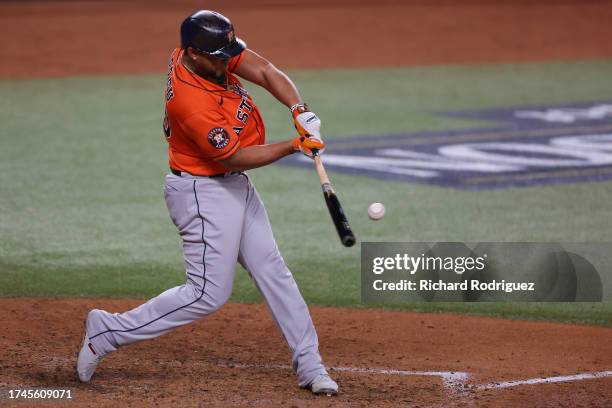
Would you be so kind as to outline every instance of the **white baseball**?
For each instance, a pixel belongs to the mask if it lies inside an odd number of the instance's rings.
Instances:
[[[369,205],[368,210],[368,215],[371,220],[380,220],[385,214],[385,206],[381,203],[376,202]]]

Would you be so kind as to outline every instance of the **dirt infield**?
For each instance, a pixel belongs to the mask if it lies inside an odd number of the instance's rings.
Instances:
[[[0,299],[0,320],[5,324],[0,339],[2,353],[0,387],[76,387],[73,406],[134,406],[269,406],[300,407],[399,406],[458,407],[481,406],[498,407],[539,406],[603,407],[612,405],[612,377],[545,384],[519,385],[503,389],[477,389],[479,385],[527,379],[598,372],[612,370],[612,328],[607,328],[502,320],[488,318],[333,308],[311,308],[318,330],[323,358],[342,388],[337,398],[317,397],[297,387],[296,379],[289,367],[290,353],[264,305],[229,304],[217,313],[157,339],[128,346],[110,355],[102,362],[90,384],[77,383],[74,366],[83,331],[83,319],[91,308],[103,308],[110,311],[123,311],[138,305],[140,301],[98,300]]]
[[[230,1],[212,0],[205,3],[206,7],[224,12],[234,21],[239,36],[245,39],[250,47],[284,68],[385,67],[413,65],[481,63],[612,58],[612,2],[592,0],[505,1],[467,0],[388,0],[368,2],[354,0],[314,1],[280,0],[236,0]],[[20,78],[90,74],[140,73],[163,72],[170,52],[178,43],[178,27],[185,16],[205,5],[200,1],[132,1],[127,2],[111,1],[56,1],[0,2],[0,48],[2,52],[0,78]]]

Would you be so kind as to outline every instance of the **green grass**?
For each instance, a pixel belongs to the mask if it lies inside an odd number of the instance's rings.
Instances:
[[[149,297],[183,281],[180,241],[166,211],[161,188],[167,167],[166,148],[161,131],[163,75],[16,81],[0,81],[0,118],[3,124],[0,140],[0,296]],[[612,61],[595,62],[415,68],[410,69],[303,71],[290,72],[308,102],[321,115],[325,137],[347,136],[470,127],[491,125],[485,122],[443,118],[431,112],[478,108],[612,99]],[[611,182],[589,183],[475,192],[376,180],[331,172],[331,177],[357,234],[362,241],[569,241],[612,242]],[[361,307],[359,296],[359,247],[348,249],[341,247],[328,217],[314,172],[274,165],[250,172],[269,212],[279,246],[309,303]],[[612,325],[612,304],[448,304],[379,305],[407,310],[451,312]],[[267,122],[268,140],[281,140],[294,135],[288,111],[260,89],[250,86]],[[245,271],[237,270],[233,301],[261,301]],[[373,200],[386,203],[389,214],[379,223],[368,221],[365,210]],[[606,288],[611,286],[610,277],[604,276]]]

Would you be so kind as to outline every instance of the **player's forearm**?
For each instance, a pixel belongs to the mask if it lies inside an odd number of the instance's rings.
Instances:
[[[264,75],[265,80],[263,87],[269,91],[274,97],[286,106],[290,108],[292,106],[298,103],[302,102],[301,96],[297,88],[291,79],[283,72],[270,63],[269,66],[265,68]]]
[[[288,141],[271,144],[250,146],[239,149],[229,157],[220,161],[224,166],[235,171],[243,171],[260,167],[267,165],[295,152],[292,141]]]

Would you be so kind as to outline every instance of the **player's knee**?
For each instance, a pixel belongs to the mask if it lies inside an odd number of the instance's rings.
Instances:
[[[261,258],[257,263],[263,265],[269,265],[277,267],[281,265],[285,265],[284,259],[282,257],[277,247],[273,247],[267,248],[261,250],[260,254]]]
[[[208,291],[205,289],[198,300],[198,303],[200,307],[206,310],[205,314],[213,313],[218,310],[229,300],[231,293],[231,287],[230,290],[212,290]]]
[[[272,279],[281,279],[292,278],[292,275],[282,256],[278,255],[271,254],[263,261],[249,266],[248,270],[251,277],[257,280],[257,277],[266,276]]]
[[[278,250],[277,250],[270,253],[268,257],[268,264],[272,270],[284,276],[288,271],[287,266],[283,258]]]

